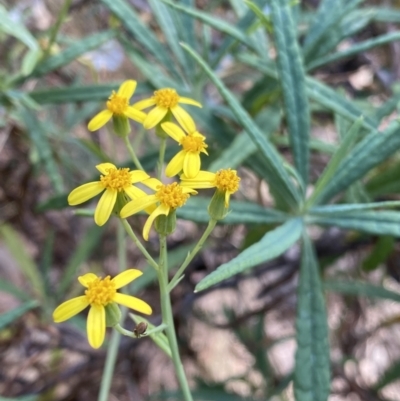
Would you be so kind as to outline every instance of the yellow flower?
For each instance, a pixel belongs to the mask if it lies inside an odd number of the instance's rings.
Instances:
[[[201,164],[200,153],[202,152],[208,155],[206,148],[208,147],[205,143],[205,137],[196,130],[191,132],[186,135],[180,127],[173,123],[169,122],[161,124],[162,129],[171,137],[181,145],[183,149],[174,156],[168,164],[166,168],[165,174],[169,177],[175,176],[183,170],[184,175],[190,178],[195,178],[198,173],[199,173]]]
[[[123,207],[120,213],[120,218],[126,218],[134,214],[151,206],[158,204],[158,207],[151,213],[146,222],[143,229],[143,238],[147,241],[149,236],[149,232],[153,222],[157,216],[162,215],[168,216],[171,211],[175,211],[175,209],[184,205],[191,194],[196,194],[196,191],[188,187],[183,187],[176,183],[169,184],[165,185],[160,181],[154,178],[147,180],[145,184],[157,192],[154,194],[132,200]]]
[[[89,131],[96,131],[102,127],[114,116],[120,117],[123,116],[132,119],[141,123],[145,120],[146,114],[129,105],[129,100],[132,96],[136,88],[137,82],[133,80],[128,80],[122,83],[117,93],[113,91],[106,104],[106,110],[102,111],[92,118],[88,125]]]
[[[187,104],[199,107],[202,107],[200,103],[192,99],[179,96],[175,89],[167,88],[166,88],[155,91],[153,97],[137,102],[132,106],[139,110],[142,110],[152,106],[155,106],[148,114],[143,123],[143,126],[147,129],[154,128],[167,114],[170,110],[181,126],[188,132],[195,131],[195,124],[192,118],[178,103]]]
[[[148,315],[152,314],[152,308],[145,302],[135,297],[117,292],[117,290],[126,285],[137,278],[142,275],[141,271],[134,269],[129,269],[119,274],[111,280],[109,276],[103,278],[99,277],[92,273],[88,273],[82,276],[78,277],[79,282],[86,288],[85,295],[73,298],[63,303],[56,308],[53,313],[53,320],[58,323],[68,320],[89,306],[90,308],[87,320],[87,332],[89,344],[94,348],[99,348],[102,344],[104,340],[106,328],[106,314],[105,307],[110,304],[115,303],[131,308],[141,313]]]
[[[149,175],[141,170],[129,171],[129,168],[123,168],[119,169],[111,163],[103,163],[95,166],[102,174],[100,177],[100,181],[92,182],[82,185],[75,189],[69,194],[68,199],[69,205],[74,206],[83,203],[104,191],[96,207],[94,219],[96,224],[100,226],[104,225],[108,220],[112,212],[116,202],[118,193],[125,192],[131,200],[146,195],[146,193],[138,188],[134,187],[132,184],[144,181],[149,179]]]
[[[239,185],[240,179],[237,175],[236,170],[226,169],[222,169],[215,173],[204,171],[200,171],[195,178],[189,178],[183,175],[181,177],[181,186],[186,187],[198,189],[212,188],[215,187],[219,191],[225,194],[225,207],[229,206],[230,195],[234,193],[239,189]]]

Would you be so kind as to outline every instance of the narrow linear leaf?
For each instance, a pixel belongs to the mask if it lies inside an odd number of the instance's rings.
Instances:
[[[291,201],[293,205],[297,205],[300,201],[300,196],[284,166],[281,157],[276,150],[265,137],[258,127],[253,121],[245,109],[241,105],[239,101],[233,96],[223,83],[214,73],[201,57],[192,49],[185,44],[181,44],[199,64],[217,88],[220,93],[232,110],[238,120],[246,131],[249,136],[258,147],[260,151],[265,158],[266,163],[271,171],[276,175],[276,179],[280,181],[282,187],[274,189],[281,193],[283,197],[287,196],[287,199]]]
[[[221,223],[226,224],[238,224],[251,223],[255,224],[276,223],[285,222],[288,218],[288,216],[281,212],[272,209],[266,208],[260,205],[254,203],[237,201],[232,200],[230,203],[230,212]],[[177,217],[201,223],[207,223],[210,219],[207,209],[212,198],[196,197],[190,197],[185,206],[177,210]]]
[[[337,150],[331,159],[329,163],[323,172],[315,185],[314,190],[310,198],[307,203],[312,204],[314,199],[318,198],[318,195],[328,183],[334,175],[340,163],[344,158],[356,140],[358,135],[359,135],[361,126],[364,119],[362,116],[356,120],[340,144]]]
[[[173,73],[178,77],[180,77],[175,67],[174,61],[170,56],[165,47],[156,37],[152,31],[145,25],[131,6],[124,0],[100,0],[105,5],[118,17],[125,28],[135,39],[138,42],[169,71]]]
[[[383,22],[387,22],[400,23],[400,12],[398,9],[394,8],[387,7],[383,7],[379,6],[381,7],[373,7],[369,9],[373,14],[373,19],[374,21]]]
[[[273,31],[276,44],[278,59],[278,72],[283,92],[283,96],[285,107],[285,114],[288,125],[289,136],[293,153],[296,168],[302,179],[304,185],[307,185],[308,179],[309,157],[309,142],[310,120],[308,101],[306,94],[305,77],[301,56],[297,40],[297,29],[292,18],[289,0],[271,0],[271,15],[273,26]]]
[[[304,233],[303,238],[303,250],[299,281],[296,325],[297,349],[295,358],[294,387],[295,397],[297,401],[327,401],[330,391],[330,359],[328,337],[328,328],[324,295],[323,296],[319,267],[312,244],[308,236]]]
[[[324,57],[318,58],[307,65],[307,70],[311,70],[313,69],[329,63],[364,52],[378,46],[395,41],[400,40],[400,32],[392,32],[387,34],[379,36],[373,39],[367,40],[357,44],[343,51],[338,52]]]
[[[31,295],[25,291],[23,289],[19,288],[10,282],[5,280],[6,279],[2,279],[0,282],[0,292],[4,292],[12,295],[18,299],[22,301],[26,301],[31,299]]]
[[[27,280],[31,284],[34,294],[36,295],[43,300],[45,292],[43,284],[41,280],[41,275],[35,263],[27,252],[22,245],[21,247],[22,241],[18,234],[11,226],[5,224],[0,227],[0,235],[9,251],[17,263],[21,271]]]
[[[383,133],[375,132],[367,136],[355,146],[353,150],[348,155],[340,164],[335,175],[320,193],[318,197],[315,199],[315,203],[325,203],[334,196],[347,188],[356,181],[364,176],[370,170],[388,158],[400,148],[400,123],[394,120]]]
[[[52,149],[46,134],[46,130],[41,122],[37,118],[36,114],[30,109],[23,109],[20,113],[21,118],[24,122],[27,128],[27,133],[29,134],[33,144],[36,148],[39,155],[40,161],[43,165],[50,180],[57,194],[61,194],[63,191],[63,180],[53,155]]]
[[[373,387],[375,391],[379,391],[386,386],[391,383],[399,380],[400,378],[400,360],[397,360],[383,373],[377,384]]]
[[[378,235],[392,235],[396,237],[400,237],[400,212],[390,211],[356,211],[358,212],[330,215],[332,216],[324,215],[310,215],[307,221],[310,223],[325,226],[334,226],[349,230],[355,230]]]
[[[394,237],[387,235],[383,236],[380,236],[374,245],[372,250],[367,257],[363,260],[362,265],[362,270],[366,272],[370,272],[378,268],[380,265],[385,263],[393,252],[394,248],[396,244],[396,240]]]
[[[303,222],[301,218],[296,218],[289,221],[269,232],[257,243],[249,247],[235,258],[228,262],[218,267],[218,269],[207,276],[200,281],[195,288],[196,293],[229,278],[250,268],[273,259],[284,252],[300,238],[303,228]]]
[[[361,296],[371,298],[376,298],[398,302],[400,302],[400,294],[396,292],[385,289],[384,287],[358,281],[351,281],[351,282],[340,280],[324,280],[323,285],[325,290],[329,291],[342,293],[348,295]]]
[[[116,31],[109,30],[103,32],[97,33],[75,42],[67,48],[59,53],[46,59],[45,61],[39,64],[32,74],[35,77],[41,76],[58,69],[70,63],[89,51],[100,47],[104,43],[110,40],[116,36]]]
[[[38,306],[39,302],[35,300],[31,300],[21,305],[14,309],[9,311],[2,314],[0,314],[0,330],[7,326],[30,310]]]
[[[356,211],[361,211],[379,208],[387,208],[400,207],[400,201],[385,201],[383,202],[374,202],[359,204],[347,204],[327,205],[315,206],[310,209],[310,213],[326,215],[349,213],[352,213]]]

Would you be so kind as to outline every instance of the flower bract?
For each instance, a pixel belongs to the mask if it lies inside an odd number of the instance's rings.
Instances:
[[[219,191],[225,193],[225,206],[228,207],[231,194],[235,193],[239,189],[240,177],[238,177],[236,170],[226,169],[222,169],[215,173],[204,171],[200,171],[195,178],[190,178],[183,175],[181,177],[181,184],[183,187],[187,187],[196,189],[215,188]]]
[[[97,205],[95,212],[94,219],[97,225],[102,226],[107,222],[112,212],[116,202],[118,193],[126,193],[131,200],[139,197],[146,196],[145,192],[134,186],[132,184],[144,181],[149,179],[149,175],[141,170],[136,170],[130,171],[129,168],[118,168],[111,163],[103,163],[96,166],[102,175],[100,177],[100,181],[92,182],[79,186],[70,193],[68,197],[68,201],[69,205],[74,206],[83,203],[104,191]]]
[[[169,88],[164,88],[154,92],[154,95],[150,98],[138,102],[133,105],[136,109],[141,110],[145,109],[149,107],[155,106],[147,115],[142,125],[147,129],[155,127],[167,114],[169,110],[183,128],[184,127],[187,132],[191,132],[195,131],[195,124],[192,118],[179,104],[187,104],[199,107],[202,107],[200,103],[192,99],[180,96],[175,89]]]
[[[167,184],[165,185],[160,181],[154,178],[146,181],[146,185],[155,190],[154,194],[135,199],[126,204],[122,209],[120,213],[120,218],[126,218],[153,205],[158,205],[148,218],[143,229],[143,238],[148,241],[150,229],[156,217],[160,215],[164,215],[168,216],[170,212],[184,205],[191,194],[196,194],[197,192],[193,189],[187,186],[183,187],[177,183]]]
[[[88,125],[89,131],[96,131],[105,125],[113,116],[129,118],[141,123],[145,120],[146,114],[129,104],[129,100],[133,95],[137,85],[137,82],[133,80],[124,81],[117,92],[113,91],[106,104],[106,109],[94,116],[90,121]]]
[[[189,178],[194,178],[199,173],[201,165],[200,153],[208,154],[206,150],[207,146],[205,142],[205,137],[196,130],[187,134],[176,124],[170,122],[166,122],[161,125],[163,130],[171,137],[175,140],[182,146],[182,150],[175,155],[168,164],[166,168],[165,174],[169,177],[179,174],[183,170],[184,175]]]
[[[138,269],[128,269],[119,274],[112,279],[108,276],[104,278],[99,277],[92,273],[88,273],[82,276],[78,277],[79,282],[86,288],[84,295],[73,298],[63,303],[56,308],[53,313],[53,320],[57,323],[65,321],[76,315],[90,305],[87,321],[87,333],[89,344],[94,348],[99,348],[104,341],[106,328],[106,314],[105,307],[110,304],[115,303],[125,306],[147,315],[152,314],[152,308],[145,302],[135,297],[117,292],[117,290],[126,285],[143,274]]]

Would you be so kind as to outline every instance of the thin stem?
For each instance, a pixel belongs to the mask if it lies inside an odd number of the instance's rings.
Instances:
[[[144,169],[136,155],[136,154],[130,143],[128,136],[125,136],[124,139],[125,144],[131,157],[133,162],[137,168],[144,171]]]
[[[159,155],[158,170],[158,178],[161,182],[162,177],[164,161],[165,156],[166,144],[166,139],[167,138],[163,137],[161,139]]]
[[[206,229],[196,245],[188,255],[170,282],[168,286],[168,291],[170,292],[181,278],[181,276],[186,268],[200,250],[204,244],[206,240],[214,228],[217,222],[216,220],[211,219]]]
[[[116,331],[113,331],[111,337],[108,347],[100,388],[98,399],[98,401],[107,401],[109,398],[109,394],[119,347],[121,338],[121,334]],[[127,263],[126,258],[126,243],[124,229],[122,224],[118,224],[117,231],[117,244],[118,264],[119,272],[126,270]],[[122,319],[124,319],[127,313],[126,309],[122,311]]]
[[[150,265],[151,265],[157,272],[159,268],[157,262],[154,260],[141,243],[133,231],[126,219],[121,219],[123,227],[124,227],[127,233],[142,253]]]
[[[180,357],[176,335],[173,318],[172,308],[168,290],[168,276],[167,253],[166,236],[160,234],[160,268],[158,272],[158,276],[160,289],[160,298],[163,323],[167,325],[166,333],[171,351],[172,358],[175,368],[175,370],[183,395],[185,401],[193,401],[193,400],[182,363]]]

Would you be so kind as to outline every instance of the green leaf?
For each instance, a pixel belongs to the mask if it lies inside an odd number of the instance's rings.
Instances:
[[[57,194],[61,194],[63,191],[63,180],[53,155],[52,149],[47,136],[47,131],[42,123],[38,119],[35,113],[29,109],[22,109],[19,114],[24,122],[33,144],[35,146],[40,158],[40,163],[42,163]]]
[[[307,202],[308,204],[312,204],[314,200],[318,197],[318,195],[330,181],[334,175],[340,163],[344,158],[356,140],[358,135],[359,135],[361,126],[364,118],[362,116],[357,120],[356,120],[340,144],[337,150],[326,167],[315,185],[314,190],[310,198]]]
[[[38,306],[39,302],[35,300],[31,300],[21,305],[14,309],[9,311],[2,314],[0,314],[0,330],[7,326],[30,310]]]
[[[382,236],[378,238],[378,239],[373,249],[364,261],[363,260],[362,267],[363,271],[369,272],[374,270],[387,261],[388,257],[390,256],[393,251],[394,247],[396,243],[395,238],[391,236]]]
[[[131,6],[124,0],[101,0],[101,2],[109,8],[119,19],[126,29],[134,38],[138,42],[149,52],[151,56],[158,60],[161,65],[167,70],[174,73],[178,76],[175,66],[176,64],[168,52],[165,47],[149,28],[144,25],[141,19]]]
[[[0,226],[0,235],[11,254],[17,263],[19,268],[32,288],[34,293],[38,296],[39,299],[44,299],[45,290],[41,279],[41,275],[35,263],[26,251],[24,246],[20,245],[23,243],[17,232],[9,225],[4,224]]]
[[[356,181],[361,178],[370,170],[384,161],[400,148],[400,123],[394,120],[383,133],[375,132],[367,136],[355,146],[353,150],[348,155],[340,164],[336,171],[335,175],[320,193],[318,197],[315,199],[315,203],[324,203],[339,193],[347,188]]]
[[[327,205],[315,206],[310,209],[310,213],[327,215],[348,213],[352,213],[356,211],[363,211],[371,209],[382,208],[387,208],[400,207],[400,201],[385,201],[381,202],[374,202],[359,204],[347,204]]]
[[[39,49],[37,50],[31,50],[24,56],[22,64],[21,72],[23,76],[27,76],[30,75],[38,63],[42,55],[42,51]]]
[[[318,58],[307,65],[307,70],[311,70],[326,64],[348,57],[355,55],[381,45],[395,41],[400,40],[400,32],[392,32],[387,34],[379,36],[375,38],[368,40],[362,42],[352,46],[344,51],[340,51],[330,55]]]
[[[329,291],[342,293],[348,295],[361,296],[371,298],[376,298],[398,302],[400,302],[400,294],[396,292],[388,290],[380,286],[376,286],[371,284],[358,281],[353,281],[351,282],[339,280],[325,280],[323,284],[325,290]]]
[[[397,8],[384,7],[378,6],[380,7],[372,7],[369,9],[373,14],[373,20],[379,22],[385,22],[400,23],[400,10],[396,9]]]
[[[334,226],[349,230],[355,230],[380,235],[392,235],[396,237],[400,237],[400,212],[390,211],[357,211],[351,213],[335,214],[330,216],[326,215],[311,215],[307,218],[307,222],[324,226]]]
[[[297,29],[293,21],[289,4],[289,0],[270,0],[274,36],[276,44],[278,72],[282,86],[286,120],[288,124],[288,130],[296,168],[302,179],[305,186],[308,181],[309,157],[309,144],[310,116],[307,96],[306,91],[304,70],[298,44],[296,37],[297,33]]]
[[[399,380],[400,378],[400,360],[397,360],[390,366],[387,369],[382,375],[378,382],[373,388],[377,393],[379,391],[386,386],[391,383]]]
[[[31,299],[31,297],[27,291],[20,288],[19,288],[10,282],[4,279],[0,280],[0,291],[13,295],[13,296],[22,301],[26,301]]]
[[[220,223],[229,224],[252,224],[279,223],[287,220],[288,216],[283,213],[273,209],[266,208],[260,205],[253,203],[230,200],[230,213]],[[211,198],[199,197],[190,197],[186,205],[181,208],[177,209],[177,216],[180,218],[201,223],[208,223],[210,219],[208,212],[208,208]]]
[[[41,48],[38,43],[31,33],[28,31],[24,25],[17,22],[9,16],[8,12],[4,6],[0,4],[0,31],[4,32],[16,38],[26,45],[27,47],[33,51],[37,51]]]
[[[303,238],[303,249],[300,272],[298,291],[297,316],[296,321],[297,349],[295,359],[295,367],[294,390],[296,401],[327,401],[330,391],[330,359],[328,337],[328,328],[324,295],[323,296],[319,267],[312,244],[308,236],[304,233]]]
[[[28,396],[23,396],[15,398],[9,398],[1,397],[0,395],[0,401],[37,401],[39,396],[37,395],[26,395]]]
[[[258,147],[265,159],[265,163],[270,171],[280,183],[279,188],[273,188],[294,205],[300,204],[300,196],[284,166],[281,156],[265,137],[258,127],[251,118],[247,112],[241,105],[239,101],[233,96],[223,83],[214,73],[201,57],[192,49],[183,43],[182,45],[199,64],[217,88],[223,98],[231,108],[237,119],[246,131],[249,136]]]
[[[59,53],[48,58],[37,66],[32,75],[36,77],[44,75],[61,67],[70,63],[89,51],[100,47],[104,43],[110,40],[116,36],[116,31],[108,30],[88,36],[83,39],[76,41],[67,48]]]
[[[284,252],[300,238],[303,228],[303,222],[301,218],[295,218],[288,221],[282,225],[269,232],[257,243],[249,247],[235,258],[228,262],[218,267],[218,269],[207,276],[200,281],[195,288],[195,292],[201,291],[210,287],[237,274],[241,273],[250,268],[273,259]]]

